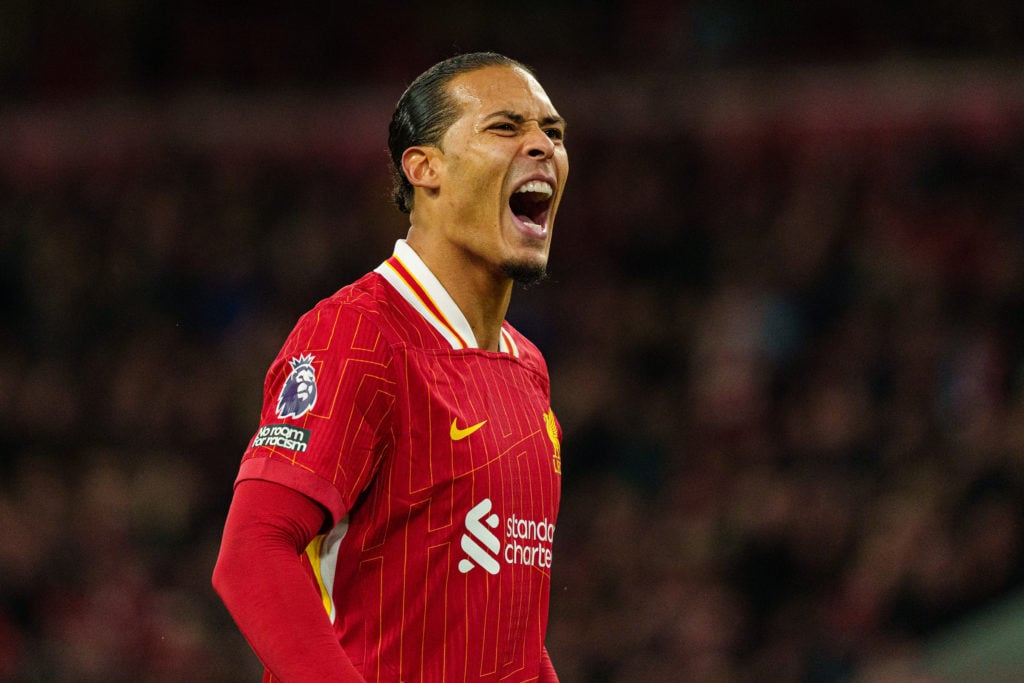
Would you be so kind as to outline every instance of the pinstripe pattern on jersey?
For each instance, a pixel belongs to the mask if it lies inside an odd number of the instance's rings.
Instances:
[[[486,497],[502,522],[495,531],[507,548],[503,522],[515,518],[556,521],[560,478],[555,469],[544,414],[550,409],[546,370],[537,349],[506,324],[501,331],[503,354],[474,349],[472,335],[463,337],[465,317],[448,310],[454,304],[437,282],[418,272],[423,263],[410,250],[395,269],[387,264],[322,303],[298,323],[267,377],[264,419],[285,376],[289,357],[313,353],[320,399],[312,412],[291,422],[311,431],[310,444],[305,453],[260,447],[247,450],[246,461],[274,461],[283,467],[252,471],[307,493],[348,523],[323,537],[306,554],[341,644],[368,681],[423,681],[516,683],[535,679],[546,627],[550,572],[547,567],[509,563],[500,554],[501,569],[495,576],[478,567],[464,573],[458,570],[467,511]],[[454,441],[449,434],[453,419],[460,425],[487,424],[464,439]]]

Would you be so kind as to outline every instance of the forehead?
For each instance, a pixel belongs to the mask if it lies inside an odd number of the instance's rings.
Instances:
[[[518,112],[528,118],[538,118],[558,115],[555,108],[539,83],[532,75],[516,67],[504,66],[490,66],[459,75],[450,83],[450,94],[465,117],[485,116],[498,111]]]

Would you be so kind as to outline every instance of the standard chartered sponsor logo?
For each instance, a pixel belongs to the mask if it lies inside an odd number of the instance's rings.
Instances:
[[[261,427],[257,433],[252,443],[252,447],[276,447],[299,452],[305,452],[309,442],[310,431],[285,424],[274,424]]]
[[[513,515],[506,521],[506,536],[509,540],[505,546],[504,553],[506,563],[550,568],[552,553],[551,548],[555,529],[555,525],[548,522],[546,518],[540,521],[521,519]]]
[[[466,530],[461,539],[461,547],[468,557],[461,560],[458,566],[461,573],[466,573],[479,566],[492,575],[500,572],[499,558],[509,564],[550,568],[552,555],[551,549],[555,528],[546,518],[540,521],[518,517],[514,514],[507,519],[505,525],[506,542],[503,549],[500,539],[491,531],[499,528],[500,521],[497,515],[491,513],[493,503],[489,498],[485,498],[468,512],[465,519]]]

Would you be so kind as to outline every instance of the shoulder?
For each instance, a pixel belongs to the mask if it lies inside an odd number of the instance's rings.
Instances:
[[[308,349],[333,350],[377,348],[382,337],[386,339],[387,319],[390,314],[390,298],[387,294],[387,285],[379,275],[371,272],[318,302],[298,319],[289,336],[289,346],[298,345]]]
[[[511,339],[516,348],[516,354],[520,362],[530,369],[546,378],[548,375],[548,369],[543,354],[537,346],[506,320],[503,325],[503,330]]]
[[[370,272],[317,303],[306,315],[328,312],[349,313],[371,313],[379,311],[386,305],[387,301],[386,291],[387,285],[383,278],[375,272]]]

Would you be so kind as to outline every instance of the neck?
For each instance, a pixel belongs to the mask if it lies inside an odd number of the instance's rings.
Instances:
[[[406,240],[440,282],[464,315],[481,349],[495,351],[499,349],[500,333],[511,299],[513,282],[505,273],[495,272],[471,256],[452,248],[448,243],[426,240],[415,229],[411,229]]]
[[[451,295],[466,316],[480,348],[491,351],[499,350],[500,333],[502,325],[505,319],[511,296],[511,282],[509,282],[505,292],[483,297],[474,297],[470,292],[465,298],[455,294]],[[474,310],[472,302],[475,298],[477,302]]]

